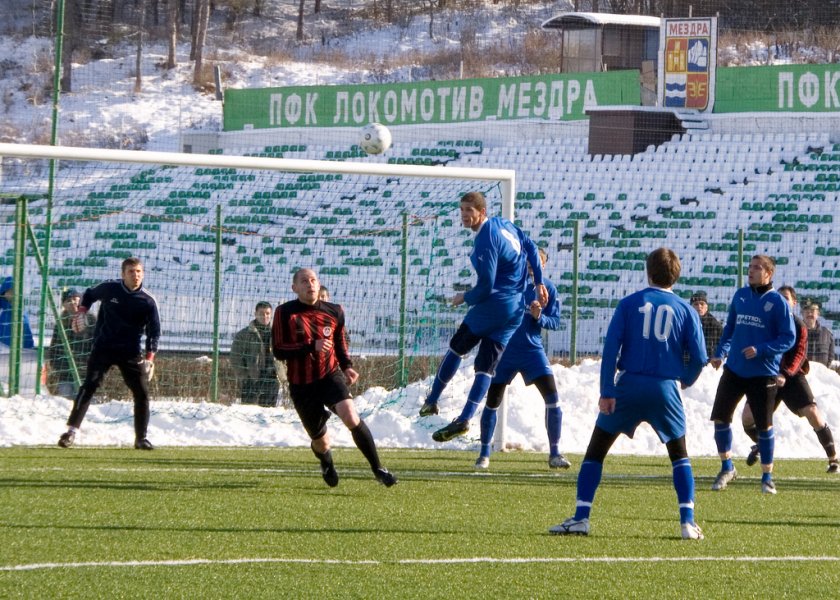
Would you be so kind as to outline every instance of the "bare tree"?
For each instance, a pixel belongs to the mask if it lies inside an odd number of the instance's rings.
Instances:
[[[136,56],[134,93],[140,93],[142,90],[142,60],[143,38],[145,23],[146,4],[145,0],[139,0],[138,10],[139,8],[138,22]]]
[[[77,0],[65,0],[64,6],[63,27],[64,32],[62,50],[62,75],[60,81],[60,90],[63,92],[72,92],[72,67],[73,55],[76,50],[80,48],[82,37],[82,21],[81,8]],[[57,2],[56,7],[61,6]]]
[[[177,65],[176,56],[178,29],[178,0],[167,0],[167,30],[168,54],[165,68],[172,69]]]
[[[198,0],[197,8],[198,16],[196,22],[196,30],[194,47],[195,63],[193,81],[194,86],[201,84],[201,76],[203,65],[203,52],[209,20],[209,0]]]
[[[299,0],[299,8],[297,20],[297,24],[296,37],[297,41],[302,41],[304,37],[303,29],[304,21],[304,12],[305,0]]]
[[[435,6],[435,0],[427,0],[429,11],[429,26],[428,31],[430,39],[434,39],[434,28]]]

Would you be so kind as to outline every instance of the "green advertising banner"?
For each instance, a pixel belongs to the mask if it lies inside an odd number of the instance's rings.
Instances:
[[[714,112],[719,113],[744,112],[827,112],[840,111],[840,65],[796,65],[718,68]]]
[[[633,70],[604,73],[562,74],[526,77],[457,80],[371,85],[311,86],[235,90],[226,90],[224,96],[224,131],[292,127],[335,127],[358,126],[375,121],[389,125],[432,124],[535,118],[558,120],[586,119],[585,110],[593,107],[611,105],[637,105],[641,104],[639,73]]]

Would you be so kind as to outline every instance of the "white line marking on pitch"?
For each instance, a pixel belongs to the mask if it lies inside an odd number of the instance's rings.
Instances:
[[[70,468],[58,466],[12,468],[0,469],[0,472],[94,472],[133,473],[231,473],[254,474],[301,474],[308,475],[317,471],[317,466],[308,466],[303,463],[300,467],[282,468],[263,467],[249,468],[203,467],[89,467]],[[439,478],[443,479],[457,477],[499,479],[515,478],[520,479],[528,479],[565,480],[574,479],[575,471],[534,473],[502,471],[432,471],[402,470],[396,473],[407,477],[418,476],[425,478]],[[632,474],[622,473],[604,474],[602,479],[623,481],[671,479],[671,475],[665,472],[660,475]],[[830,481],[834,478],[805,476],[788,476],[776,481],[792,481],[810,483]],[[363,468],[349,467],[340,468],[340,472],[350,475],[366,475],[370,472]],[[760,474],[753,476],[739,476],[739,480],[750,481],[759,479]],[[695,472],[695,479],[712,479],[713,475],[699,476]]]
[[[1,572],[55,569],[71,569],[101,567],[139,567],[256,564],[263,563],[276,564],[348,565],[353,566],[465,564],[485,563],[508,564],[575,563],[651,563],[724,561],[749,562],[840,562],[840,556],[771,556],[759,557],[737,556],[731,557],[709,556],[698,557],[547,557],[499,558],[491,557],[379,560],[302,559],[290,558],[197,559],[150,561],[117,561],[54,563],[40,563],[0,566]]]

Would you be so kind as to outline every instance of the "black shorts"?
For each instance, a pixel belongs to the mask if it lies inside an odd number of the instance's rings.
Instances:
[[[795,414],[800,410],[812,404],[815,404],[813,394],[805,376],[802,372],[796,375],[786,379],[785,385],[778,390],[776,401],[776,408],[783,401],[788,409]]]
[[[747,378],[738,376],[725,366],[717,390],[711,415],[711,420],[731,423],[736,407],[745,394],[756,424],[760,429],[766,429],[772,426],[772,415],[776,405],[775,403],[778,389],[775,377],[765,376]]]
[[[304,427],[311,439],[320,439],[326,432],[326,424],[334,410],[334,404],[352,398],[343,371],[336,370],[322,379],[309,384],[289,384],[289,390],[292,401]]]
[[[505,345],[488,337],[481,337],[474,334],[466,324],[463,322],[450,341],[450,349],[460,356],[464,356],[479,344],[479,349],[474,362],[474,368],[475,372],[487,373],[492,377],[505,349]]]

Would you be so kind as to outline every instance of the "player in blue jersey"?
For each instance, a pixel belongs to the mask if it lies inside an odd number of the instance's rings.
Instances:
[[[810,369],[810,363],[807,357],[808,339],[808,328],[804,321],[793,314],[796,336],[794,345],[782,355],[779,374],[777,378],[778,390],[775,402],[775,409],[783,401],[790,411],[800,417],[805,417],[813,429],[828,458],[827,473],[840,473],[840,463],[837,456],[832,432],[816,404],[814,396],[806,377]],[[759,458],[758,432],[748,403],[742,413],[742,424],[745,432],[754,443],[746,460],[747,466],[753,466]],[[783,285],[777,290],[794,310],[797,304],[797,297],[794,287]]]
[[[153,363],[160,335],[160,321],[156,299],[143,287],[144,271],[143,263],[137,258],[127,258],[122,262],[121,279],[106,281],[86,290],[71,326],[76,331],[85,326],[85,315],[95,302],[100,302],[99,312],[95,327],[92,348],[88,361],[85,379],[78,391],[67,423],[68,431],[62,434],[58,443],[60,447],[69,448],[74,444],[75,436],[81,425],[92,398],[110,368],[117,365],[134,399],[135,449],[152,450],[153,446],[147,438],[147,430],[150,416],[148,386],[153,374]],[[141,352],[141,338],[145,333],[145,353]]]
[[[794,345],[796,337],[793,316],[788,303],[773,287],[772,278],[775,272],[775,261],[767,255],[756,255],[751,258],[748,273],[748,285],[736,291],[730,304],[728,315],[720,341],[710,362],[716,370],[727,359],[718,386],[711,414],[715,429],[714,436],[722,466],[712,486],[713,491],[723,490],[737,475],[732,459],[732,419],[737,405],[745,395],[758,430],[758,443],[762,469],[762,493],[775,494],[777,490],[772,479],[774,446],[773,417],[782,355]]]
[[[521,322],[523,314],[523,295],[527,287],[528,273],[526,264],[530,265],[533,272],[536,296],[543,307],[547,301],[547,292],[542,280],[542,271],[536,246],[521,230],[508,220],[500,217],[488,218],[486,200],[481,192],[468,192],[460,199],[460,210],[462,225],[477,233],[470,259],[477,276],[476,284],[466,292],[458,292],[451,300],[454,307],[466,303],[470,308],[462,324],[451,340],[449,348],[440,365],[430,392],[420,410],[421,417],[439,413],[437,405],[442,392],[457,371],[463,357],[475,347],[479,347],[474,364],[475,377],[467,398],[467,402],[460,416],[433,434],[433,439],[441,443],[468,432],[470,421],[487,391],[504,348]]]
[[[486,403],[480,418],[481,430],[480,438],[481,444],[480,454],[474,466],[479,469],[488,469],[492,446],[492,441],[497,420],[497,410],[503,401],[505,390],[517,374],[521,374],[527,385],[535,384],[545,403],[545,420],[549,443],[549,467],[559,469],[569,468],[571,464],[559,451],[562,421],[562,414],[555,380],[543,347],[541,330],[559,330],[560,314],[556,288],[545,276],[542,280],[548,291],[548,303],[542,308],[533,289],[527,289],[525,295],[526,312],[519,327],[510,340],[497,367],[488,390]],[[545,251],[539,248],[540,263],[544,269],[547,258]]]
[[[646,264],[649,287],[623,298],[618,305],[607,330],[602,356],[600,384],[599,414],[578,475],[575,516],[549,529],[549,533],[588,535],[590,528],[589,518],[595,494],[601,479],[604,459],[620,433],[632,436],[642,421],[649,423],[666,446],[672,466],[673,483],[678,499],[682,539],[703,539],[703,533],[694,521],[694,480],[685,440],[685,415],[677,383],[686,388],[695,382],[707,360],[704,339],[698,314],[690,305],[672,292],[671,288],[679,279],[681,265],[678,256],[670,249],[660,248],[647,255]]]

